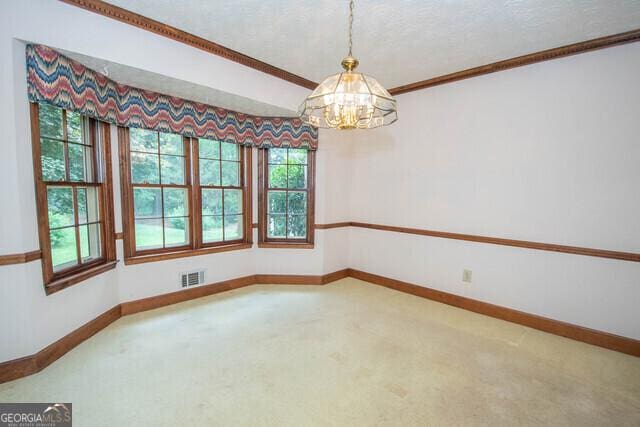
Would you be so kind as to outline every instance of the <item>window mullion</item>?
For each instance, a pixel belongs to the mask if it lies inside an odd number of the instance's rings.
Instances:
[[[161,212],[160,212],[162,220],[162,227],[163,243],[162,248],[166,248],[165,226],[164,203],[164,188],[161,184],[160,188],[161,192]]]
[[[222,200],[222,241],[226,241],[225,230],[225,202],[224,204],[225,196],[225,190],[223,187],[222,190],[221,194]]]
[[[157,148],[158,160],[158,176],[159,180],[158,184],[162,185],[163,184],[162,177],[162,166],[161,162],[162,158],[160,152],[160,135],[158,131],[157,136],[157,144],[158,150]]]

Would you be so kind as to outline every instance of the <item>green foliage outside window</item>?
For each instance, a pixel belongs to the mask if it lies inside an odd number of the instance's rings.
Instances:
[[[130,138],[131,174],[134,191],[135,240],[137,249],[146,249],[187,245],[189,241],[189,211],[188,192],[186,187],[166,187],[162,185],[186,185],[185,166],[186,160],[182,135],[161,133],[144,129],[131,128],[129,132]],[[135,184],[152,184],[154,187],[136,187]]]
[[[51,185],[57,182],[63,181],[78,182],[93,182],[93,148],[85,136],[84,120],[79,113],[64,110],[48,104],[39,104],[39,123],[42,179],[47,185],[47,209],[52,261],[54,271],[83,262],[100,256],[100,216],[97,208],[99,192],[92,188]],[[74,191],[77,198],[74,203]],[[76,222],[76,208],[78,217]]]
[[[304,239],[307,235],[307,222],[308,156],[307,150],[301,149],[279,148],[270,148],[268,154],[268,185],[267,208],[267,237],[285,239],[289,238],[298,239]]]

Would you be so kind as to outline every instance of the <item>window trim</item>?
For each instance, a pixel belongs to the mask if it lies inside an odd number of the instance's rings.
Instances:
[[[243,238],[232,241],[215,242],[202,244],[202,223],[199,172],[198,142],[197,138],[183,137],[185,147],[185,180],[189,195],[189,202],[190,244],[178,247],[160,248],[141,250],[136,250],[135,243],[135,224],[133,200],[133,186],[131,176],[130,143],[129,128],[118,126],[118,135],[120,172],[121,198],[125,265],[159,261],[226,251],[247,249],[252,246],[252,207],[251,192],[252,170],[252,147],[239,146],[241,161],[241,179],[243,186]]]
[[[130,197],[127,201],[127,207],[126,212],[129,217],[129,226],[125,227],[123,222],[125,249],[128,243],[132,256],[141,256],[161,254],[171,252],[177,252],[192,249],[194,238],[193,215],[194,217],[191,166],[191,146],[190,139],[185,137],[181,136],[183,146],[184,158],[184,184],[161,184],[162,168],[162,159],[160,151],[160,145],[158,145],[158,162],[159,181],[157,184],[139,183],[133,184],[131,176],[131,164],[130,135],[129,128],[124,128],[126,131],[126,136],[127,150],[126,154],[128,165],[126,170],[127,174],[128,193]],[[163,229],[163,248],[158,248],[144,249],[140,250],[136,249],[135,234],[135,221],[133,195],[133,186],[138,187],[155,188],[160,189],[162,195],[165,188],[186,188],[189,214],[186,216],[189,221],[189,243],[185,245],[165,247],[165,238]],[[165,221],[164,210],[162,214],[163,226]],[[123,220],[125,214],[124,205],[123,203]]]
[[[99,207],[103,224],[100,234],[102,245],[102,256],[95,260],[55,272],[53,271],[52,254],[49,230],[47,194],[47,185],[43,179],[40,139],[39,103],[30,103],[31,135],[39,241],[42,255],[41,259],[44,289],[48,295],[114,268],[117,264],[115,244],[112,172],[110,133],[110,125],[89,117],[89,135],[92,140],[94,174],[98,171],[97,165],[101,162],[103,174],[100,181],[86,184],[100,188]],[[82,186],[83,182],[73,182],[73,186]],[[99,136],[100,144],[96,144],[96,136]]]
[[[202,188],[215,188],[224,189],[232,186],[223,186],[221,181],[219,186],[202,186],[200,182],[200,176],[199,164],[200,160],[199,151],[199,138],[192,138],[192,165],[194,177],[193,185],[194,199],[194,208],[199,213],[196,220],[198,224],[196,236],[198,249],[222,247],[233,245],[243,245],[252,243],[253,239],[252,220],[252,160],[253,155],[251,147],[238,145],[239,154],[240,186],[236,188],[241,189],[243,194],[242,207],[243,235],[241,239],[205,243],[203,238],[202,219]]]
[[[258,205],[259,209],[258,216],[258,247],[263,248],[314,249],[315,221],[315,166],[316,162],[314,150],[308,150],[307,163],[307,177],[308,181],[307,198],[307,236],[305,239],[283,238],[269,238],[267,235],[267,194],[269,190],[268,183],[269,170],[268,153],[269,148],[258,149]]]

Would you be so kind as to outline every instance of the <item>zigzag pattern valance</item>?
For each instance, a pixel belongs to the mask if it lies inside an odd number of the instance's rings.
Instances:
[[[29,100],[33,102],[46,102],[68,110],[73,110],[97,119],[127,127],[139,127],[164,132],[176,133],[191,137],[203,137],[259,147],[291,147],[315,150],[318,144],[318,131],[297,118],[261,117],[245,114],[119,84],[46,46],[40,45],[28,45],[26,51],[28,90]]]

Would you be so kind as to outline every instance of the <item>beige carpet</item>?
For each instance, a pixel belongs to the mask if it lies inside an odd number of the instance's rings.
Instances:
[[[0,386],[0,402],[24,401],[73,402],[74,426],[305,425],[423,425],[616,425],[640,425],[640,359],[529,329],[351,279],[345,279],[326,286],[254,286],[132,316],[122,318],[38,374]]]

